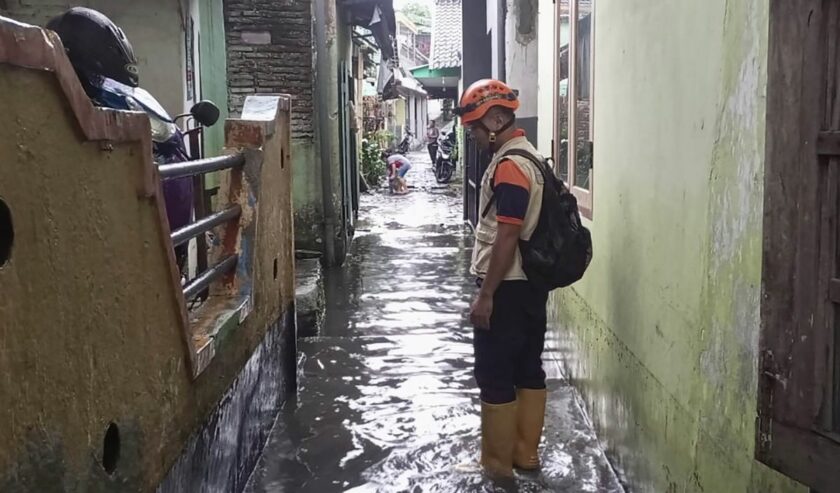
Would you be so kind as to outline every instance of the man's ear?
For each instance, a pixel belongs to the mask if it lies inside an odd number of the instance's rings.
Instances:
[[[493,112],[490,114],[490,118],[493,124],[493,130],[500,129],[506,122],[503,113],[494,108],[490,110]]]

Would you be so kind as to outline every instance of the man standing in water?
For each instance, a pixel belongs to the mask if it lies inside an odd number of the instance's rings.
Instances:
[[[510,150],[525,151],[540,159],[540,154],[528,141],[524,132],[515,126],[515,112],[519,107],[518,98],[512,89],[500,81],[487,79],[474,83],[462,95],[457,113],[479,147],[495,154],[482,179],[479,209],[481,216],[476,227],[471,273],[476,276],[479,291],[471,306],[470,319],[474,327],[475,378],[480,389],[481,405],[481,463],[487,473],[494,477],[511,477],[513,467],[530,470],[539,468],[538,448],[543,427],[546,398],[545,376],[541,359],[545,339],[547,294],[530,283],[522,268],[519,241],[530,239],[538,222],[541,207],[543,183],[538,171],[525,157],[504,155]]]

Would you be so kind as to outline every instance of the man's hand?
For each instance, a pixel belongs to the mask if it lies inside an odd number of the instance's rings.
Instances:
[[[496,238],[493,245],[488,271],[481,284],[481,288],[478,295],[471,306],[470,320],[474,327],[480,329],[490,329],[490,319],[493,308],[493,296],[513,262],[522,225],[516,225],[504,223],[499,223]]]
[[[473,326],[478,329],[482,329],[486,330],[490,329],[490,320],[493,309],[493,299],[492,295],[486,294],[481,290],[472,304],[470,314],[470,320]]]

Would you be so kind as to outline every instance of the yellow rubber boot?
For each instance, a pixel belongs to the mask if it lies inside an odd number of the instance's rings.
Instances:
[[[517,429],[516,421],[517,411],[517,401],[509,403],[496,405],[482,402],[481,407],[481,463],[486,473],[491,477],[496,478],[513,477],[513,456],[515,445]]]
[[[534,470],[540,468],[540,463],[538,451],[544,424],[546,400],[547,393],[545,389],[517,389],[518,406],[517,415],[517,436],[514,454],[514,464],[517,468],[525,470]]]

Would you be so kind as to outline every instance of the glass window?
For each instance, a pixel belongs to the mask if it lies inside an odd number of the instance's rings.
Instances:
[[[573,185],[586,190],[591,190],[591,173],[593,156],[592,127],[592,28],[593,21],[592,0],[575,0],[577,4],[577,19],[575,41],[575,108],[576,113],[575,124],[575,150],[576,157],[575,172],[573,178]]]
[[[558,175],[566,182],[577,198],[582,215],[591,219],[593,205],[593,170],[594,153],[593,136],[594,66],[593,62],[594,44],[594,0],[555,0],[555,34],[554,73],[556,90],[555,98],[554,145],[553,151]]]
[[[570,0],[560,0],[557,4],[557,12],[555,26],[555,46],[558,47],[555,53],[555,77],[557,93],[556,92],[555,106],[554,153],[556,165],[556,170],[563,181],[568,183],[569,137],[568,129],[569,119],[569,68],[570,14]]]

